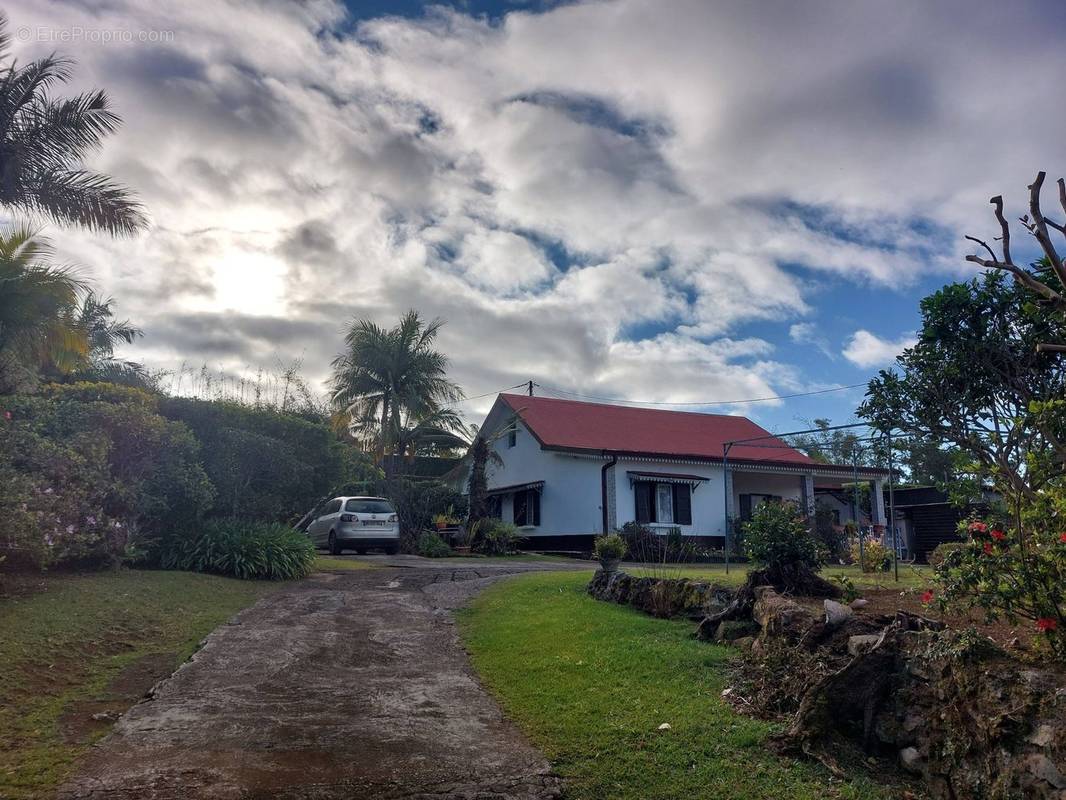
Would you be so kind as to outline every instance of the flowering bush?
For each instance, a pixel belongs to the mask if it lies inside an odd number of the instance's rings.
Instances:
[[[159,536],[174,524],[193,523],[212,500],[212,488],[197,460],[198,444],[184,426],[166,421],[152,410],[152,397],[136,390],[105,386],[97,393],[92,383],[46,388],[44,396],[0,398],[0,549],[10,556],[8,566],[46,566],[68,562],[85,566],[111,564],[143,554],[142,535]]]
[[[864,538],[860,560],[860,550],[858,540],[851,545],[851,555],[853,563],[860,563],[861,570],[865,573],[881,572],[887,569],[891,561],[891,551],[878,540]]]
[[[1023,539],[1015,527],[996,519],[976,519],[960,524],[960,531],[967,539],[966,546],[949,552],[935,570],[936,578],[942,589],[939,600],[942,605],[957,604],[982,609],[990,621],[1003,617],[1014,623],[1019,618],[1031,620],[1033,632],[1043,638],[1058,657],[1066,659],[1066,532],[1055,529],[1053,517],[1044,523],[1029,526]]]

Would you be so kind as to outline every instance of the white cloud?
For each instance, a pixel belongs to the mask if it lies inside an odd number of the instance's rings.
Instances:
[[[416,20],[392,17],[361,23],[354,32],[339,3],[114,1],[106,4],[17,0],[6,7],[13,28],[172,30],[171,42],[63,43],[59,49],[78,60],[78,85],[106,87],[126,124],[93,163],[134,186],[148,205],[155,227],[132,241],[66,231],[53,234],[62,255],[81,264],[149,335],[131,352],[164,367],[184,358],[234,369],[301,355],[312,378],[324,377],[346,321],[360,313],[388,323],[409,307],[449,320],[442,339],[463,387],[476,394],[532,377],[595,393],[664,400],[769,394],[805,382],[801,366],[776,362],[771,346],[742,327],[764,321],[792,323],[792,339],[830,350],[805,317],[819,312],[815,282],[898,290],[930,272],[956,269],[962,233],[987,227],[987,197],[1024,185],[1061,147],[1065,111],[1045,108],[1066,65],[1066,52],[1037,4],[1024,11],[987,4],[976,14],[962,0],[922,5],[902,16],[891,4],[861,3],[844,16],[830,3],[767,10],[763,4],[677,0],[665,14],[657,0],[575,3],[492,21],[442,9]],[[986,109],[1008,119],[1029,118],[1038,99],[1045,119],[1005,152]],[[858,330],[844,352],[852,363],[880,363],[899,346]],[[255,332],[226,344],[225,332],[246,316],[255,318]],[[57,42],[16,43],[20,60],[52,51]],[[994,63],[984,57],[989,41],[1025,44],[1000,48]]]
[[[884,339],[864,329],[860,329],[854,332],[845,344],[842,354],[849,361],[857,366],[865,368],[885,366],[891,364],[904,349],[914,346],[918,340],[912,335],[906,335],[895,341]]]

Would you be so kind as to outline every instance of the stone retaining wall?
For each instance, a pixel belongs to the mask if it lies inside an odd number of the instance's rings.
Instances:
[[[665,618],[682,617],[697,620],[726,606],[732,598],[733,590],[714,584],[686,579],[667,579],[651,577],[636,577],[620,571],[609,573],[599,569],[588,585],[588,593],[596,599],[631,606],[654,616]]]

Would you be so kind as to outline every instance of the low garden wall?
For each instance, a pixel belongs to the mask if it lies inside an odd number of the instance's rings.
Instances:
[[[636,577],[620,571],[608,573],[601,569],[597,571],[588,586],[588,593],[597,599],[631,606],[652,615],[663,618],[684,617],[697,620],[726,606],[733,597],[733,590],[713,584],[681,578],[677,579],[650,577]]]

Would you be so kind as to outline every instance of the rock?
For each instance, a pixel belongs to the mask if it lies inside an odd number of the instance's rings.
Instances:
[[[858,610],[863,608],[867,606],[869,601],[863,598],[857,598],[850,603],[850,607],[854,610]]]
[[[91,714],[91,718],[93,721],[104,722],[111,722],[118,719],[118,715],[110,711],[106,711],[102,712]]]
[[[1040,725],[1026,740],[1026,741],[1039,747],[1046,747],[1052,744],[1055,740],[1055,730],[1049,725],[1045,723]]]
[[[752,612],[753,617],[760,627],[762,637],[783,636],[792,640],[800,639],[816,622],[812,614],[797,603],[778,594],[772,587],[762,586],[755,590],[756,598]]]
[[[756,640],[753,636],[745,636],[733,641],[733,645],[741,650],[746,651],[753,648]]]
[[[658,728],[659,731],[667,731],[672,729],[672,726],[668,723],[662,723]]]
[[[881,638],[879,634],[869,634],[865,635],[853,635],[848,638],[847,649],[848,653],[853,657],[857,656],[872,649]]]
[[[855,614],[851,608],[833,600],[824,599],[825,620],[826,624],[831,627],[837,627],[845,622]]]
[[[908,771],[917,774],[922,774],[923,760],[918,750],[913,747],[907,747],[899,750],[899,758],[901,766]]]
[[[1036,783],[1045,783],[1057,790],[1066,789],[1066,779],[1051,759],[1042,754],[1031,754],[1022,760],[1019,766],[1022,771]]]
[[[720,622],[715,634],[715,641],[722,643],[729,643],[756,633],[759,629],[752,623],[738,620],[734,621],[727,620]]]

